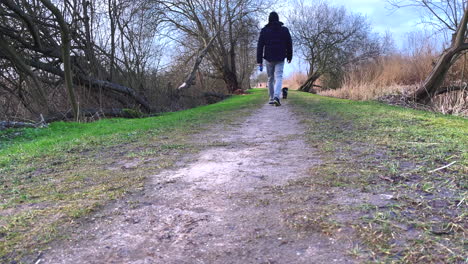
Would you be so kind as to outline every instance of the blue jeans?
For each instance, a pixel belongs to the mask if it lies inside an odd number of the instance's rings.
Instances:
[[[267,61],[266,62],[266,69],[268,77],[268,81],[269,95],[271,100],[275,97],[280,98],[280,97],[282,86],[283,75],[284,61],[271,62]]]

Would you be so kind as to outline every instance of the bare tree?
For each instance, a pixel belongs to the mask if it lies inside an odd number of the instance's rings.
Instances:
[[[155,53],[154,47],[155,35],[159,27],[160,10],[145,0],[102,0],[90,1],[12,0],[0,0],[0,66],[4,72],[13,73],[0,75],[0,88],[5,90],[23,104],[26,109],[35,116],[47,109],[52,109],[48,102],[53,94],[45,90],[63,84],[68,93],[74,114],[78,117],[78,101],[83,98],[74,95],[74,88],[85,87],[93,94],[116,100],[128,107],[140,107],[145,111],[151,111],[152,107],[145,97],[149,85],[145,83],[147,71],[151,68],[149,64]],[[29,89],[25,82],[31,82],[36,89]],[[110,20],[110,30],[106,27]]]
[[[238,70],[239,83],[243,89],[249,89],[251,86],[250,79],[252,74],[256,69],[257,65],[256,60],[256,47],[258,35],[259,31],[255,25],[258,24],[257,18],[251,17],[244,20],[243,27],[238,30],[242,31],[238,40],[239,45],[236,60],[238,65],[241,65]]]
[[[294,42],[300,52],[309,65],[308,79],[299,89],[308,92],[313,92],[314,83],[325,74],[334,74],[342,70],[346,66],[378,55],[380,51],[378,39],[372,35],[369,24],[363,16],[356,14],[349,13],[342,7],[335,7],[330,5],[324,1],[320,1],[312,5],[305,4],[304,1],[298,1],[295,5],[289,16],[289,22],[291,26]]]
[[[195,65],[188,77],[189,84],[194,78],[205,84],[212,83],[214,87],[222,87],[222,81],[230,92],[249,85],[250,76],[254,68],[252,48],[258,29],[258,16],[272,0],[166,0],[0,0],[0,101],[9,103],[1,106],[0,116],[21,116],[27,119],[36,119],[43,113],[46,119],[67,118],[81,114],[89,114],[94,108],[101,112],[106,109],[133,108],[146,112],[159,111],[167,108],[156,105],[166,99],[160,95],[167,90],[167,98],[172,98],[174,88],[171,83],[190,71],[186,65]],[[179,61],[169,61],[162,71],[160,64],[162,50],[162,28],[168,29],[164,41],[171,38],[182,52],[176,56]],[[109,111],[111,116],[119,111]],[[10,114],[3,114],[4,108]]]
[[[416,7],[426,11],[426,15],[422,22],[431,24],[439,31],[448,32],[452,33],[450,45],[440,56],[432,71],[419,88],[414,92],[413,96],[415,100],[425,103],[429,102],[434,96],[450,91],[461,89],[461,87],[442,87],[446,75],[452,65],[456,62],[458,58],[468,50],[467,34],[468,12],[467,0],[440,0],[436,1],[420,0],[388,0],[389,3],[398,8],[405,7]]]
[[[166,20],[172,24],[184,37],[179,38],[185,40],[189,39],[200,47],[205,47],[215,33],[220,32],[215,39],[211,47],[208,51],[207,58],[216,71],[215,75],[223,79],[229,92],[232,92],[240,88],[237,61],[239,50],[240,41],[246,32],[245,27],[255,27],[255,23],[251,23],[254,16],[263,9],[268,2],[267,0],[193,0],[191,1],[179,0],[173,1],[154,1],[165,6],[166,12]],[[186,43],[179,43],[182,45],[189,45]]]

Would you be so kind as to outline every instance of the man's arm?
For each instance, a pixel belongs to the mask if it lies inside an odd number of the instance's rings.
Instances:
[[[265,43],[263,29],[260,33],[260,36],[258,41],[257,50],[257,62],[258,64],[262,64],[263,62],[263,54]]]
[[[292,38],[288,29],[286,27],[287,39],[286,55],[288,63],[291,63],[293,55],[293,51]]]

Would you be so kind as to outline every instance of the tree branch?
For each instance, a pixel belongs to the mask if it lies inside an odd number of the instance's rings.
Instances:
[[[209,49],[210,49],[214,42],[220,32],[220,30],[218,30],[218,31],[211,39],[206,46],[199,54],[193,66],[191,71],[187,77],[184,83],[178,87],[178,90],[187,89],[191,87],[193,83],[195,78],[195,74],[204,57],[205,57]]]

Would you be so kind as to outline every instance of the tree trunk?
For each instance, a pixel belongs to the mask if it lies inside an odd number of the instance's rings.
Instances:
[[[236,74],[233,72],[229,70],[225,69],[223,73],[223,79],[226,85],[226,87],[229,92],[229,93],[233,93],[235,91],[239,89],[239,86]]]
[[[196,76],[195,75],[203,59],[206,55],[213,44],[216,38],[220,31],[218,31],[215,35],[208,43],[204,49],[200,52],[196,59],[191,71],[188,75],[184,83],[180,86],[179,86],[178,90],[186,89],[190,88],[193,84],[195,80]]]
[[[231,12],[228,0],[226,0],[226,4],[228,20],[227,23],[228,23],[229,35],[229,42],[230,46],[229,51],[229,55],[230,71],[236,74],[236,83],[238,82],[237,78],[236,61],[235,62],[236,56],[235,49],[236,45],[236,41],[233,36],[233,23],[231,15]],[[238,83],[237,86],[239,86]]]
[[[88,7],[90,6],[90,2],[86,0],[82,0],[83,16],[83,21],[85,29],[85,37],[86,41],[85,46],[85,56],[89,63],[94,66],[95,62],[93,58],[94,58],[92,40],[91,33],[90,18],[88,12]]]
[[[62,53],[64,68],[64,73],[65,85],[67,89],[74,116],[76,120],[79,120],[79,113],[78,106],[74,92],[73,86],[71,64],[70,60],[71,40],[70,33],[67,25],[59,9],[53,4],[48,0],[40,0],[55,16],[60,27],[62,44]]]
[[[432,97],[436,95],[439,88],[442,84],[444,80],[446,75],[452,64],[454,57],[458,54],[454,51],[449,49],[444,52],[439,59],[437,63],[431,73],[426,79],[421,87],[420,87],[414,92],[413,97],[416,101],[423,103],[428,103]]]
[[[315,94],[316,92],[313,88],[315,81],[322,75],[315,73],[308,77],[307,81],[298,89],[301,91],[306,92],[310,92]]]
[[[115,51],[116,47],[115,42],[115,31],[116,33],[115,19],[116,19],[114,15],[116,13],[115,9],[116,9],[115,5],[115,1],[109,0],[108,3],[108,13],[110,22],[111,44],[110,64],[109,73],[109,81],[113,82],[113,76],[115,60]]]
[[[465,37],[467,28],[468,18],[468,9],[465,9],[463,17],[457,29],[456,36],[452,40],[451,47],[444,51],[431,73],[426,79],[421,87],[420,87],[414,92],[412,97],[418,102],[427,103],[436,95],[444,80],[444,78],[451,66],[456,60],[462,51],[468,49],[468,45],[465,41]]]

